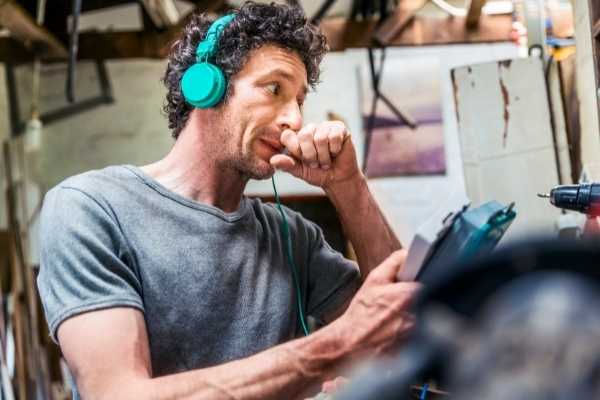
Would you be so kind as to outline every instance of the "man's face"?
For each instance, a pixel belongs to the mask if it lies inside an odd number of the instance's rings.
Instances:
[[[221,131],[225,153],[224,164],[236,169],[245,177],[256,179],[266,179],[273,175],[274,170],[269,161],[272,156],[281,152],[282,146],[279,140],[281,133],[286,129],[297,131],[302,127],[301,108],[307,92],[307,74],[304,64],[296,53],[271,45],[267,45],[251,52],[245,66],[232,78],[233,93],[220,109],[221,115],[220,121],[223,125]]]

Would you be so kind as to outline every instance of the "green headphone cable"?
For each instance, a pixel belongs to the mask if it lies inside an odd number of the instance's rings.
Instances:
[[[281,231],[284,243],[284,247],[292,273],[293,280],[295,285],[299,320],[300,324],[305,335],[308,336],[310,332],[306,323],[305,318],[300,286],[297,269],[292,256],[292,246],[288,223],[280,202],[279,196],[275,184],[275,180],[273,175],[272,181],[277,207],[282,217]]]

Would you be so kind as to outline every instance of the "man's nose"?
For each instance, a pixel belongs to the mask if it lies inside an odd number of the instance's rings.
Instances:
[[[283,109],[280,115],[278,124],[282,130],[289,129],[295,131],[299,131],[302,127],[302,123],[303,119],[301,110],[299,105],[295,102],[291,102]]]

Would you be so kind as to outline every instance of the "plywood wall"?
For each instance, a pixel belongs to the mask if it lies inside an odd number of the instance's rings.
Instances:
[[[542,61],[536,57],[472,65],[453,70],[453,79],[457,108],[457,114],[467,192],[472,201],[479,202],[495,199],[506,204],[515,201],[518,216],[508,234],[515,235],[539,231],[552,231],[560,211],[537,197],[537,193],[547,193],[549,189],[558,184],[558,176]],[[559,124],[557,130],[560,153],[567,153],[564,124]]]

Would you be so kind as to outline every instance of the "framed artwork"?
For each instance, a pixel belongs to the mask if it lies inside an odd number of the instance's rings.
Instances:
[[[361,83],[362,91],[361,106],[366,137],[365,143],[364,168],[368,178],[395,176],[444,174],[446,169],[444,145],[444,132],[441,102],[440,63],[436,57],[413,57],[389,58],[380,64],[379,70],[375,69],[373,64],[363,67],[361,73]],[[373,53],[369,60],[373,62]]]

